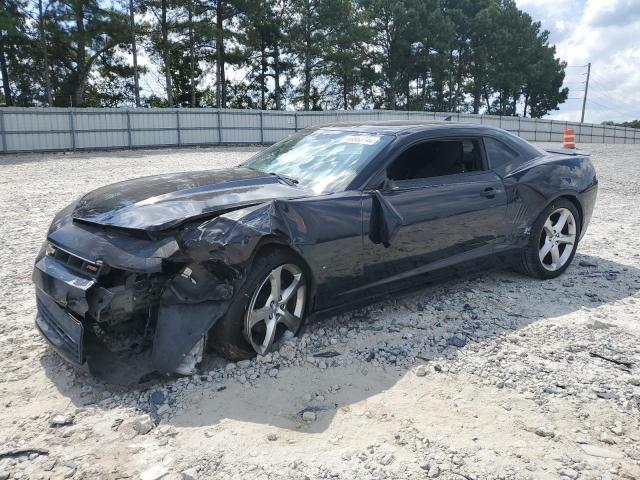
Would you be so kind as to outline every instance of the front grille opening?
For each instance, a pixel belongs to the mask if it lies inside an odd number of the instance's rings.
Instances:
[[[52,247],[56,248],[50,256],[75,271],[80,272],[85,275],[88,275],[95,278],[98,274],[101,268],[101,265],[97,263],[88,261],[82,258],[72,254],[55,246]]]

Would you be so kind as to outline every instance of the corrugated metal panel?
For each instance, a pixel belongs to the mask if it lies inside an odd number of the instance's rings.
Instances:
[[[536,132],[535,137],[536,137],[535,141],[545,142],[549,142],[552,140],[551,133],[549,132]]]
[[[70,150],[73,146],[70,133],[11,133],[6,135],[7,151],[25,151],[48,150]]]
[[[582,125],[580,129],[580,135],[583,136],[592,136],[593,132],[593,127],[590,125]]]
[[[297,118],[298,124],[298,129],[303,129],[308,127],[312,125],[312,118],[304,113],[299,113]]]
[[[562,133],[551,133],[550,136],[550,141],[560,143],[560,144],[563,143],[564,138],[564,134]]]
[[[4,113],[4,127],[7,132],[29,132],[70,130],[70,115],[68,111],[57,113],[42,112],[34,109],[33,113],[6,111]]]
[[[166,128],[175,129],[177,128],[177,114],[172,110],[161,111],[163,110],[153,109],[155,110],[143,111],[131,111],[131,128],[135,130],[137,129],[141,130]]]
[[[536,131],[536,127],[537,125],[536,121],[532,119],[522,118],[519,124],[521,133],[532,133],[532,134]]]
[[[213,144],[219,143],[218,132],[217,128],[212,128],[208,129],[201,129],[181,130],[181,143],[184,145]]]
[[[267,144],[275,143],[295,133],[294,131],[270,130],[266,130],[264,133],[264,142]]]
[[[539,132],[549,133],[552,131],[551,126],[551,122],[547,122],[543,123],[539,122],[536,122],[536,131]]]
[[[519,127],[519,119],[517,118],[505,118],[507,117],[503,118],[501,124],[503,129],[511,131],[518,131]]]
[[[75,121],[75,131],[86,130],[112,130],[116,129],[125,130],[127,129],[127,117],[126,113],[101,112],[103,113],[75,111],[74,113]]]
[[[153,146],[178,145],[178,138],[177,131],[173,130],[160,130],[150,131],[141,130],[132,132],[132,146]]]
[[[218,124],[218,114],[214,111],[201,112],[188,110],[179,113],[181,129],[198,128],[217,128]]]
[[[223,128],[222,132],[223,142],[226,143],[246,143],[257,144],[261,143],[261,134],[259,129],[227,128]]]
[[[498,118],[491,116],[493,117],[484,117],[483,120],[482,124],[485,125],[501,128],[502,123],[501,122],[500,118]]]
[[[128,133],[125,131],[103,131],[99,132],[87,131],[76,131],[76,148],[84,149],[97,148],[124,147],[128,147]]]
[[[247,110],[245,111],[221,111],[220,115],[221,121],[222,128],[260,128],[260,111],[255,111]]]
[[[296,123],[296,119],[295,114],[276,114],[269,112],[271,113],[263,115],[263,127],[266,129],[295,129]]]
[[[475,123],[504,128],[532,141],[560,141],[565,127],[575,128],[579,143],[640,143],[640,135],[636,129],[524,118],[486,116],[454,113],[369,110],[308,112],[270,111],[202,108],[204,109],[114,109],[2,108],[0,118],[4,130],[1,147],[7,151],[24,151],[82,149],[139,146],[191,145],[225,143],[259,143],[270,144],[307,127],[339,122],[387,120],[441,120],[451,117],[452,121]]]
[[[604,133],[605,143],[614,143],[613,140],[615,137],[615,128],[610,127],[606,126],[608,127],[604,127]],[[608,142],[607,139],[611,139]]]
[[[461,115],[459,121],[464,123],[479,124],[480,124],[482,120],[479,116],[465,115]]]

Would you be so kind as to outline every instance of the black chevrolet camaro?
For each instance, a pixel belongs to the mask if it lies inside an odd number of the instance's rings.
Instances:
[[[417,283],[486,266],[497,260],[542,280],[557,277],[569,266],[591,217],[597,193],[597,176],[588,156],[572,150],[542,150],[505,131],[483,126],[445,122],[374,122],[324,126],[297,133],[259,153],[237,168],[152,176],[112,184],[89,193],[56,214],[32,273],[36,288],[38,328],[63,357],[112,383],[134,382],[150,373],[193,373],[207,346],[233,361],[269,352],[287,330],[296,333],[311,315],[333,312]]]

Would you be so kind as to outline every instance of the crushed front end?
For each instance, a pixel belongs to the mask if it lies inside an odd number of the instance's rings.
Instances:
[[[113,383],[130,383],[129,374],[136,376],[141,372],[149,373],[153,371],[150,352],[152,347],[158,308],[164,286],[171,276],[171,272],[155,271],[133,271],[115,267],[102,260],[74,253],[48,240],[37,259],[33,273],[33,279],[36,289],[37,314],[36,324],[40,331],[61,356],[78,366],[86,365],[92,373],[99,377],[105,377]],[[134,373],[131,364],[136,366]]]
[[[180,249],[177,239],[179,232],[152,236],[146,233],[104,228],[75,221],[63,211],[53,223],[45,243],[36,259],[32,277],[35,287],[37,307],[36,324],[41,333],[62,357],[73,364],[86,369],[96,377],[113,384],[136,384],[155,373],[190,373],[202,357],[206,333],[216,319],[224,314],[231,294],[228,277],[222,280],[215,272],[224,270],[213,264],[209,268],[193,264],[193,260]]]
[[[202,358],[207,336],[219,319],[224,317],[239,286],[244,279],[253,254],[263,239],[289,244],[295,221],[287,217],[288,205],[272,201],[262,203],[251,200],[257,195],[291,194],[292,187],[284,187],[272,176],[264,175],[257,179],[241,169],[232,172],[172,175],[141,179],[96,190],[58,213],[49,228],[47,239],[36,260],[33,273],[38,309],[36,324],[49,343],[67,360],[78,366],[86,366],[93,375],[109,383],[134,384],[154,373],[191,373]],[[222,176],[231,180],[202,187],[195,181],[202,176],[206,181]]]

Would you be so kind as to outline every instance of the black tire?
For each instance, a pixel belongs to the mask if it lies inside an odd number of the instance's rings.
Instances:
[[[527,245],[521,252],[517,266],[519,271],[534,278],[545,279],[552,279],[561,275],[569,266],[573,260],[577,249],[580,236],[580,232],[581,218],[579,212],[574,203],[564,198],[560,198],[555,200],[545,208],[535,221],[532,227],[530,237]],[[571,254],[565,263],[558,269],[552,271],[544,267],[542,260],[539,258],[540,244],[545,223],[552,213],[563,208],[569,210],[572,214],[574,218],[576,231],[575,236],[575,241],[573,245],[568,245],[564,248],[572,247]]]
[[[295,256],[282,248],[274,247],[267,247],[263,252],[259,252],[252,265],[244,282],[234,297],[226,315],[217,322],[209,333],[209,346],[216,352],[228,360],[235,361],[252,358],[258,355],[245,336],[245,316],[251,299],[255,291],[270,272],[279,266],[286,264],[293,264],[299,267],[304,274],[305,281],[308,285],[309,276],[306,268]],[[306,315],[307,302],[305,300],[305,311],[302,317],[303,322]]]

